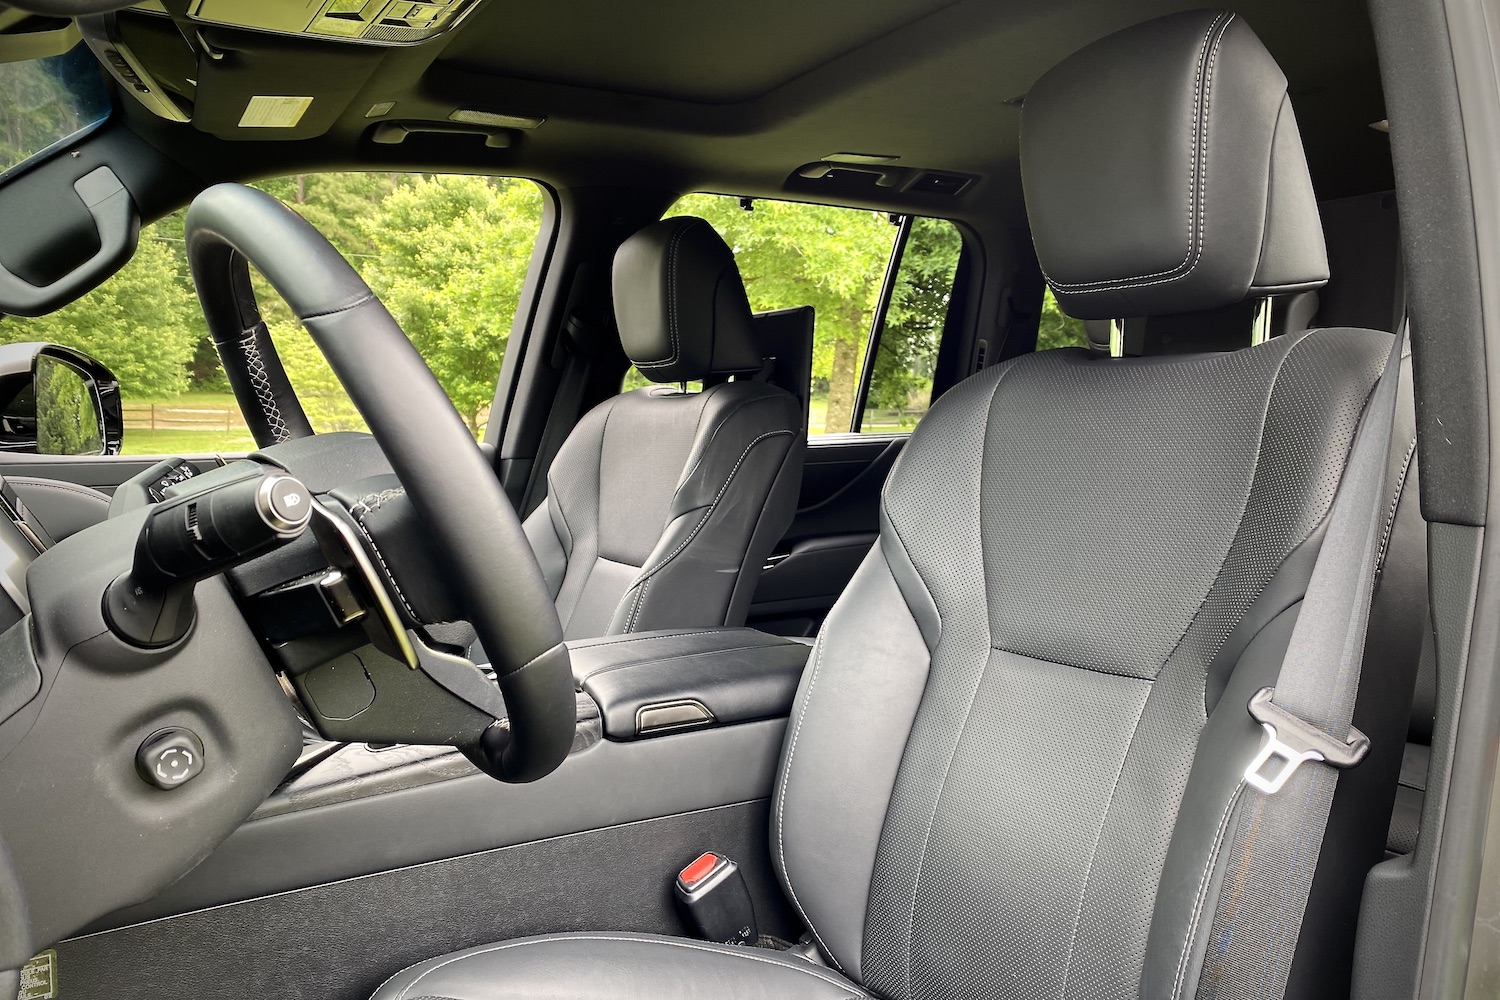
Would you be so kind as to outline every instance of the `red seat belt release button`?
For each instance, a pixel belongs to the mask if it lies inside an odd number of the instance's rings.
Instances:
[[[705,852],[683,869],[678,876],[678,882],[686,892],[690,892],[701,883],[720,866],[721,860],[716,854]]]
[[[732,945],[754,945],[758,939],[757,925],[749,892],[737,864],[725,856],[706,851],[681,870],[675,881],[675,894],[688,924],[703,940]]]

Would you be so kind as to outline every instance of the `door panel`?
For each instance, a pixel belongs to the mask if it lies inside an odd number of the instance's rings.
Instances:
[[[782,635],[813,636],[878,536],[880,496],[886,477],[910,435],[860,434],[815,438],[807,448],[799,507],[793,524],[767,563],[750,609],[749,625]]]

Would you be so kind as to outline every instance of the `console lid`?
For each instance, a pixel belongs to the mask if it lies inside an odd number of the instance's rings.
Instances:
[[[631,740],[708,726],[732,724],[788,715],[811,646],[805,641],[785,638],[746,628],[664,630],[568,642],[576,686],[598,703],[606,739]]]

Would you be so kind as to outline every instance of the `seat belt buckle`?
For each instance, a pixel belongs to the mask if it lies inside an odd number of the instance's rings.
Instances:
[[[1304,762],[1315,761],[1340,769],[1350,768],[1361,762],[1369,751],[1370,741],[1365,734],[1351,726],[1347,742],[1339,741],[1273,702],[1274,688],[1263,687],[1253,695],[1248,704],[1249,713],[1266,731],[1268,739],[1244,772],[1245,782],[1268,796],[1277,793]],[[1274,760],[1281,761],[1280,766],[1268,773],[1265,768]]]
[[[729,945],[754,945],[758,939],[757,924],[749,891],[737,864],[725,856],[707,851],[682,869],[675,880],[675,894],[689,922],[702,939]]]

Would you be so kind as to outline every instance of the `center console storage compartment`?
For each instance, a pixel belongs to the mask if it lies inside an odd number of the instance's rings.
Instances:
[[[695,728],[733,724],[788,716],[810,647],[807,643],[746,628],[721,628],[702,630],[666,630],[569,642],[575,685],[599,706],[605,739],[620,741],[642,739]]]

